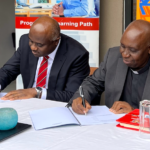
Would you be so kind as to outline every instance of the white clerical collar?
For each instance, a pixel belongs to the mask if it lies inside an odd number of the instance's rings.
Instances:
[[[150,58],[147,63],[144,67],[137,71],[135,71],[130,68],[131,70],[134,74],[141,74],[149,69],[150,65]]]
[[[137,71],[135,71],[131,69],[131,71],[135,74],[139,74],[139,72]]]

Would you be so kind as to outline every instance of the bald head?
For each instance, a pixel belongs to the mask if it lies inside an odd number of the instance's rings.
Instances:
[[[43,16],[39,18],[33,23],[33,24],[30,29],[30,32],[35,32],[40,34],[44,34],[49,40],[53,41],[57,39],[60,35],[60,28],[58,22],[52,18],[47,16]]]
[[[131,23],[129,25],[126,29],[122,37],[126,36],[129,35],[127,36],[132,36],[132,38],[137,38],[135,37],[139,38],[140,36],[140,39],[145,41],[146,42],[150,43],[150,23],[146,21],[142,20],[136,20]]]
[[[142,27],[149,28],[150,27],[150,23],[148,21],[142,20],[136,20],[132,22],[131,22],[126,29],[127,30],[133,27],[134,29],[136,27],[143,30],[144,28]]]
[[[29,45],[33,54],[35,57],[39,57],[46,56],[53,52],[56,48],[59,42],[60,36],[60,28],[57,22],[53,19],[49,17],[45,16],[43,16],[35,21],[31,27],[29,34]]]
[[[138,70],[145,66],[145,65],[148,61],[150,56],[150,23],[146,21],[142,20],[136,20],[129,24],[129,25],[123,34],[123,35],[120,42],[121,43],[120,50],[121,53],[123,58],[124,63],[130,67],[136,70]]]

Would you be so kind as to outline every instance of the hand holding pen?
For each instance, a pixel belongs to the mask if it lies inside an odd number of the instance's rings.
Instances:
[[[78,97],[78,98],[73,100],[72,107],[72,108],[74,111],[75,112],[79,114],[86,114],[91,108],[90,104],[85,100],[84,95],[83,89],[81,85],[79,89],[80,97]]]
[[[90,103],[89,105],[88,101],[85,100],[85,103],[86,109],[83,105],[82,99],[83,98],[79,97],[75,99],[74,99],[72,103],[72,107],[73,111],[77,113],[78,114],[86,114],[84,113],[88,114],[87,113],[91,108]]]

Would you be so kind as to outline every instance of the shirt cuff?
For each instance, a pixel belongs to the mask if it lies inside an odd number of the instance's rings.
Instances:
[[[71,16],[72,18],[73,14],[72,16],[69,10],[64,10],[64,12],[63,12],[65,17],[67,17]]]
[[[42,88],[42,92],[41,99],[46,99],[47,95],[47,90],[44,88]]]

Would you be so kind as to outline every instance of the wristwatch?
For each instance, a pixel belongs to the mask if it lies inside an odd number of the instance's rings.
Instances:
[[[37,87],[35,88],[37,92],[36,98],[40,98],[41,92],[42,94],[42,88],[41,87]]]

